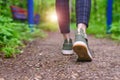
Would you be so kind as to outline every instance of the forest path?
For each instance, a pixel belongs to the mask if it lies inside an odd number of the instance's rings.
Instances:
[[[61,54],[61,49],[63,41],[62,38],[61,34],[58,32],[50,32],[48,37],[45,39],[37,39],[28,44],[27,46],[22,54],[18,55],[16,59],[0,59],[0,80],[120,80],[120,44],[108,39],[97,39],[90,35],[88,36],[90,49],[91,48],[94,52],[94,56],[95,56],[92,62],[76,62],[77,57],[76,54],[75,54],[71,56],[65,56]],[[74,37],[72,33],[72,37],[74,40]]]

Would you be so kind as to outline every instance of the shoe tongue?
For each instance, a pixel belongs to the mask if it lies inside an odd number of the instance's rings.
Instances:
[[[83,29],[78,29],[78,30],[77,34],[82,36],[87,39],[87,34],[84,33]]]
[[[80,35],[84,36],[84,32],[83,29],[78,29],[77,34]]]

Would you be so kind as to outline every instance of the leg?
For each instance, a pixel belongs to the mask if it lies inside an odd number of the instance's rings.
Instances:
[[[89,19],[90,15],[91,5],[91,0],[76,0],[76,16],[78,29],[79,30],[82,28],[86,34],[86,29],[88,26]]]
[[[78,60],[81,61],[92,61],[92,56],[89,49],[88,44],[87,36],[86,33],[86,29],[88,26],[89,19],[91,6],[91,0],[76,0],[76,10],[77,24],[78,30],[75,36],[75,42],[73,46],[73,50],[75,51],[78,56]]]
[[[63,35],[64,39],[66,39],[70,38],[69,32],[70,34],[70,27],[69,29],[70,25],[70,19],[69,15],[70,17],[69,10],[69,0],[56,0],[56,10],[58,18],[58,20],[60,31]]]
[[[72,40],[70,38],[70,33],[69,35],[70,31],[70,20],[69,5],[69,0],[56,0],[56,10],[58,18],[58,20],[60,31],[63,35],[64,41],[62,51],[63,54],[73,54],[72,47]]]

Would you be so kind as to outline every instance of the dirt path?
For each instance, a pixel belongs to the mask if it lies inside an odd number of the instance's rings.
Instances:
[[[29,44],[21,55],[17,56],[17,58],[15,59],[0,59],[0,80],[120,80],[120,44],[119,44],[107,39],[97,39],[92,36],[89,36],[88,35],[90,48],[94,51],[94,56],[95,54],[94,60],[91,62],[87,62],[83,63],[81,62],[77,63],[76,60],[77,56],[75,54],[71,56],[63,56],[60,51],[61,51],[62,37],[59,33],[55,32],[56,33],[50,33],[49,37],[48,38],[43,40],[39,39],[37,39]]]

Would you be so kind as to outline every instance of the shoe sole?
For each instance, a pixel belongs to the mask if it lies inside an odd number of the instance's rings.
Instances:
[[[62,54],[65,55],[72,55],[73,54],[73,50],[62,50]]]
[[[92,57],[89,50],[88,49],[87,45],[83,42],[79,41],[78,41],[74,43],[73,48],[74,52],[78,55],[78,60],[76,61],[84,61],[82,62],[87,61],[92,61]]]

